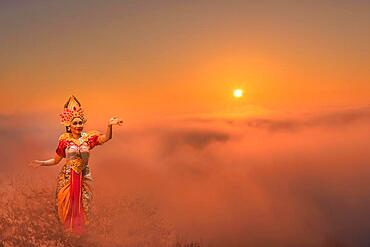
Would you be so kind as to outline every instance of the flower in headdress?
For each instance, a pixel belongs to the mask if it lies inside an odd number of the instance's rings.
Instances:
[[[60,123],[66,126],[69,126],[71,122],[74,118],[81,118],[85,123],[87,119],[85,118],[83,108],[82,110],[81,105],[76,98],[77,97],[71,96],[67,102],[64,107],[64,111],[60,114],[61,119]]]

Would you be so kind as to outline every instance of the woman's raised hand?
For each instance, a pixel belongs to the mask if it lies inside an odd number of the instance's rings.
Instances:
[[[116,116],[115,116],[111,118],[110,118],[108,122],[108,125],[117,125],[121,126],[123,124],[123,120],[120,118]]]

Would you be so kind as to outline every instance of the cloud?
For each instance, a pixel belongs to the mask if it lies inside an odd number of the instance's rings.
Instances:
[[[370,107],[357,107],[359,108],[338,109],[321,111],[303,114],[280,115],[244,118],[219,118],[215,117],[189,118],[189,122],[201,124],[222,123],[231,126],[237,126],[243,124],[248,127],[252,128],[263,129],[273,132],[298,131],[305,128],[322,127],[336,128],[357,123],[366,123],[370,122]]]
[[[295,115],[239,119],[215,118],[193,118],[170,121],[165,120],[155,124],[115,129],[113,140],[92,151],[91,162],[96,190],[95,200],[100,203],[128,195],[141,198],[157,208],[159,215],[172,224],[177,233],[189,239],[213,246],[330,246],[334,244],[345,246],[367,246],[370,241],[367,230],[370,226],[368,220],[370,209],[370,169],[368,165],[370,158],[368,151],[370,108],[359,108]],[[49,138],[47,134],[29,135],[26,130],[17,140],[17,145],[10,147],[12,154],[27,142],[42,142]],[[27,159],[46,149],[46,145],[41,148],[28,147]],[[117,228],[129,230],[133,223],[115,222]],[[49,175],[58,171],[57,166],[44,175]],[[8,165],[18,166],[10,159]],[[5,131],[12,132],[11,125]],[[49,176],[45,181],[53,179]]]
[[[184,145],[188,145],[195,149],[203,149],[207,146],[213,143],[221,142],[225,142],[231,138],[228,133],[221,131],[212,130],[192,129],[182,129],[184,130],[176,129],[164,131],[163,132],[160,137],[161,139],[161,145],[163,145],[163,154],[171,153],[177,148]]]

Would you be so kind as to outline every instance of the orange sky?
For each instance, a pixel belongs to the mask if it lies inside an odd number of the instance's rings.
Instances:
[[[186,2],[149,1],[131,2],[105,1],[83,1],[63,3],[52,3],[45,1],[3,1],[0,5],[0,30],[2,34],[0,50],[0,80],[2,92],[0,103],[7,106],[1,109],[1,113],[29,112],[59,112],[63,104],[71,94],[76,95],[91,114],[118,114],[128,120],[164,115],[238,113],[251,108],[281,111],[301,111],[331,107],[364,106],[369,105],[370,85],[370,45],[370,18],[368,11],[370,3],[362,1],[298,1],[264,1],[260,3],[246,3],[242,1],[208,1]],[[246,90],[244,100],[235,103],[231,91],[239,86]]]
[[[114,127],[113,140],[94,150],[91,161],[97,188],[96,200],[104,205],[104,196],[114,203],[118,196],[132,195],[147,200],[158,208],[158,215],[172,223],[177,232],[197,241],[201,239],[213,246],[271,246],[275,244],[282,246],[333,246],[331,238],[349,246],[368,246],[370,182],[369,176],[370,64],[370,1],[286,1],[115,1],[82,0],[78,1],[0,0],[0,80],[1,90],[0,129],[2,141],[0,145],[0,189],[6,189],[12,174],[22,184],[21,172],[25,178],[54,186],[54,179],[61,166],[33,170],[26,165],[30,160],[51,158],[55,151],[58,135],[64,131],[58,116],[69,96],[73,94],[80,100],[89,120],[85,129],[105,131],[107,118],[117,114],[126,122],[122,128]],[[125,218],[113,224],[114,228],[127,227],[128,231],[117,232],[117,239],[126,241],[136,225],[142,222],[134,217],[131,223]],[[232,98],[234,88],[244,88],[244,98]],[[147,240],[148,229],[139,232]],[[119,216],[126,217],[125,213],[114,213]],[[102,206],[97,212],[105,213]]]

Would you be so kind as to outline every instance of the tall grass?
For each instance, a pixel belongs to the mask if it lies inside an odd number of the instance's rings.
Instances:
[[[152,247],[157,246],[196,247],[200,247],[199,243],[192,242],[180,241],[178,236],[171,225],[167,223],[160,217],[155,209],[149,206],[142,199],[127,196],[125,197],[113,198],[107,201],[97,201],[92,204],[91,221],[85,234],[79,237],[67,234],[63,230],[56,217],[54,197],[55,193],[54,188],[38,186],[29,182],[24,181],[17,177],[8,180],[2,184],[0,192],[0,246],[92,246],[105,246],[109,247],[118,246],[143,246]]]

